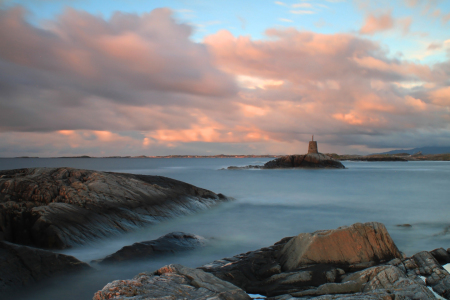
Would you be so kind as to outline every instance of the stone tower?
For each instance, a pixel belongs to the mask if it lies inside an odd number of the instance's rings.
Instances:
[[[309,142],[308,153],[308,154],[313,153],[318,153],[318,150],[317,141],[314,141],[314,136],[312,136],[312,141]]]

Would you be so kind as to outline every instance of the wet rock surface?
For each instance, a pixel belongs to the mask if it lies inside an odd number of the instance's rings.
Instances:
[[[86,271],[93,270],[88,264],[84,263],[73,257],[48,251],[25,246],[12,244],[7,242],[0,242],[0,294],[7,293],[49,278]]]
[[[138,275],[131,280],[118,280],[108,284],[94,295],[93,300],[120,299],[162,299],[173,300],[177,299],[194,300],[217,300],[221,299],[226,300],[250,300],[251,298],[241,289],[228,282],[222,280],[210,274],[198,269],[194,269],[178,265],[168,265],[152,273],[142,273]]]
[[[101,264],[106,264],[119,263],[141,259],[147,259],[152,257],[173,254],[179,252],[193,250],[197,248],[204,247],[206,244],[206,239],[200,236],[192,234],[180,232],[172,232],[161,237],[155,240],[139,242],[130,246],[126,246],[113,254],[109,255],[103,259],[95,261]]]
[[[154,224],[173,217],[194,213],[211,207],[228,199],[224,196],[183,182],[160,176],[140,175],[94,171],[69,168],[30,168],[14,170],[0,171],[0,235],[4,240],[20,244],[32,245],[44,248],[65,248],[86,243],[90,241],[128,231],[144,225]]]

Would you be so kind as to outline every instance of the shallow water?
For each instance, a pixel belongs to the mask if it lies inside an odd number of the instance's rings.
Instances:
[[[210,246],[202,250],[167,258],[142,262],[121,267],[102,268],[95,274],[74,277],[69,280],[48,282],[48,286],[33,290],[33,294],[22,294],[19,299],[91,299],[94,293],[112,280],[131,278],[141,272],[154,270],[168,263],[180,263],[194,268],[214,260],[270,245],[284,237],[322,229],[330,229],[359,222],[375,221],[384,223],[400,250],[410,255],[422,250],[431,250],[438,247],[450,248],[450,234],[446,234],[446,229],[450,224],[448,214],[450,210],[450,162],[344,162],[346,170],[219,170],[230,165],[264,164],[268,159],[125,159],[0,159],[0,169],[8,169],[30,167],[55,167],[64,166],[107,171],[166,176],[234,197],[235,201],[226,203],[208,211],[174,220],[82,247],[61,251],[87,262],[103,257],[137,241],[150,240],[173,231],[182,231],[197,234],[211,239]],[[399,227],[395,225],[409,223],[413,227]]]

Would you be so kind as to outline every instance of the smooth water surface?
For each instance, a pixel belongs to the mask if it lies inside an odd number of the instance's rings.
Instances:
[[[173,231],[182,231],[201,235],[211,240],[210,247],[190,253],[118,267],[101,268],[94,274],[75,277],[69,280],[49,282],[48,286],[20,296],[24,299],[92,299],[93,293],[114,279],[126,279],[145,271],[152,271],[166,264],[175,263],[196,267],[214,260],[270,245],[284,237],[322,229],[331,229],[357,222],[375,221],[384,223],[400,250],[410,255],[422,250],[431,250],[439,247],[450,248],[450,236],[446,234],[450,221],[450,162],[343,162],[347,170],[220,170],[231,165],[240,166],[252,164],[262,164],[271,159],[259,158],[248,159],[214,158],[192,159],[175,158],[171,159],[80,159],[18,159],[0,159],[0,169],[9,169],[29,167],[69,167],[107,171],[166,176],[233,197],[235,201],[223,204],[208,211],[174,220],[82,247],[61,251],[87,262],[103,257],[137,241],[150,240]],[[395,225],[409,223],[413,227],[399,227]]]

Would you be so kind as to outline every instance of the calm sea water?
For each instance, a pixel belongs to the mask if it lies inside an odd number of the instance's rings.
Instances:
[[[0,169],[9,169],[31,167],[69,167],[107,171],[166,176],[233,197],[235,201],[226,203],[206,212],[173,220],[86,246],[62,251],[86,262],[103,257],[116,251],[122,247],[140,241],[153,239],[173,231],[182,231],[197,234],[210,239],[210,246],[201,250],[168,258],[146,261],[119,267],[97,267],[98,271],[92,274],[50,281],[28,292],[13,297],[23,299],[92,299],[93,294],[107,283],[115,279],[126,279],[145,271],[152,271],[166,264],[179,263],[192,267],[196,267],[214,260],[270,245],[284,237],[322,229],[331,229],[357,222],[375,221],[384,223],[400,250],[410,255],[423,250],[431,250],[439,247],[450,248],[450,234],[446,233],[450,225],[450,162],[344,162],[346,170],[219,170],[231,165],[263,164],[270,159],[181,159],[0,159]],[[412,224],[409,228],[395,226],[404,223]]]

